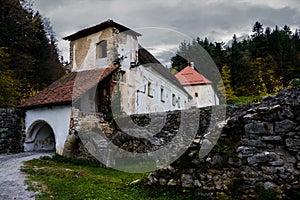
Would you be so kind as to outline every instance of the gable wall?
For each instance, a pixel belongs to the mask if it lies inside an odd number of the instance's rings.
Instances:
[[[79,71],[105,67],[112,66],[115,59],[122,56],[127,57],[124,61],[128,69],[130,62],[135,60],[135,53],[138,49],[138,45],[136,36],[130,35],[125,32],[120,34],[117,29],[113,28],[108,28],[101,31],[79,39],[70,42],[70,59],[72,71]],[[96,56],[96,46],[99,42],[107,39],[107,58],[97,59]]]
[[[218,97],[213,88],[212,85],[208,84],[204,85],[192,85],[183,87],[187,90],[187,91],[193,98],[193,99],[190,103],[190,107],[197,107],[197,108],[210,106],[215,105],[219,105],[219,101]],[[195,93],[198,93],[198,97],[195,96]]]

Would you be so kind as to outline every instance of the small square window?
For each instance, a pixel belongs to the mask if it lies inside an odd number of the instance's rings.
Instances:
[[[163,102],[165,102],[165,96],[166,96],[164,87],[162,85],[161,87],[161,91],[160,95],[162,103]]]
[[[119,76],[119,78],[120,82],[124,82],[125,84],[126,80],[126,72],[124,71],[120,71]]]
[[[154,88],[152,87],[154,87],[152,83],[150,82],[148,82],[148,95],[149,97],[153,97],[154,95]]]
[[[172,105],[175,106],[176,106],[176,95],[174,94],[172,94]]]
[[[102,41],[98,43],[97,42],[96,49],[96,55],[97,59],[99,59],[107,57],[107,40],[104,40]]]

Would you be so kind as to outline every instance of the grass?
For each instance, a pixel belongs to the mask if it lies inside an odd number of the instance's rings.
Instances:
[[[242,96],[238,97],[227,99],[227,104],[235,104],[233,105],[241,104],[256,103],[261,102],[261,101],[263,97],[264,96]]]
[[[78,199],[85,200],[99,199],[108,200],[113,199],[120,200],[124,199],[128,200],[133,199],[156,199],[161,200],[172,199],[176,200],[183,199],[201,199],[203,194],[194,190],[192,191],[172,188],[147,186],[145,178],[149,175],[147,173],[139,174],[127,173],[118,171],[111,169],[106,169],[97,167],[97,162],[87,162],[83,160],[78,160],[66,159],[56,155],[52,158],[46,157],[25,162],[25,167],[21,170],[29,174],[29,178],[26,182],[28,185],[28,189],[35,191],[39,191],[40,194],[35,198],[38,200],[46,200],[51,199],[60,200],[74,200]],[[138,184],[132,185],[129,183],[138,179],[142,180]]]

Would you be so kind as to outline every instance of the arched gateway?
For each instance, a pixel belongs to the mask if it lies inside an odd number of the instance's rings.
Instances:
[[[49,124],[47,122],[43,121],[37,121],[32,124],[28,130],[27,135],[25,141],[25,150],[28,151],[55,151],[56,147],[55,140],[55,135],[53,130]]]

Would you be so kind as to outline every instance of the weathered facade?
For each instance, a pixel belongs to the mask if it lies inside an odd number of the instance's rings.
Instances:
[[[140,34],[124,26],[109,20],[100,24],[80,31],[64,38],[70,42],[70,50],[71,72],[55,82],[36,96],[30,99],[20,106],[26,110],[26,132],[25,149],[30,151],[33,150],[56,150],[57,153],[63,154],[69,131],[72,127],[72,123],[77,120],[74,114],[76,109],[84,113],[101,113],[106,115],[123,114],[131,115],[132,114],[153,113],[187,109],[191,107],[193,98],[185,89],[178,79],[174,76],[150,53],[139,45],[138,40]],[[218,104],[217,100],[212,103],[210,99],[208,103],[196,104],[196,107]],[[197,102],[206,101],[198,99]],[[205,88],[197,88],[199,91]],[[208,97],[208,95],[202,95],[202,97]]]
[[[118,66],[101,69],[90,70],[79,72],[73,72],[68,74],[55,82],[36,96],[28,100],[22,105],[19,107],[26,110],[25,115],[25,130],[26,136],[24,146],[26,151],[56,150],[56,153],[63,155],[66,141],[68,137],[74,121],[73,112],[75,108],[80,109],[86,112],[109,112],[109,111],[106,105],[110,105],[110,98],[96,98],[98,93],[99,97],[103,96],[104,90],[112,90],[111,85],[113,75],[118,68]],[[112,97],[112,92],[109,93]],[[103,85],[107,85],[104,88]]]
[[[148,113],[153,112],[175,110],[179,110],[188,108],[191,97],[189,95],[175,77],[156,59],[146,50],[139,46],[138,39],[141,35],[112,21],[107,21],[97,26],[80,31],[65,38],[70,41],[70,53],[71,67],[72,71],[80,71],[98,68],[105,68],[114,64],[117,60],[121,61],[120,74],[120,82],[119,87],[121,112],[128,114]]]

